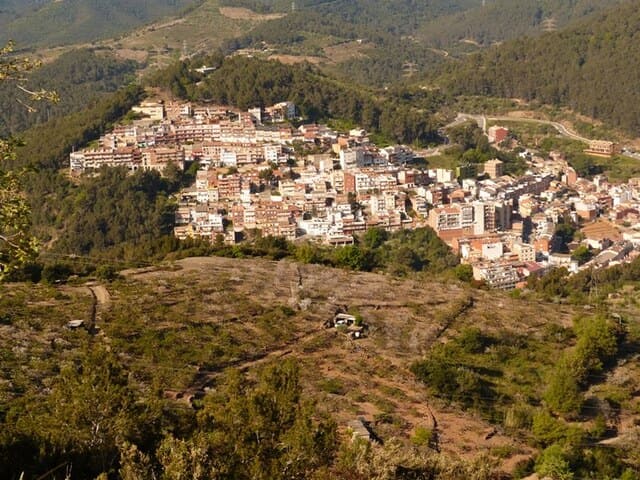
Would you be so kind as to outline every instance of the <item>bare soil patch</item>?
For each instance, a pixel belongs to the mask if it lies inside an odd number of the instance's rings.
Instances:
[[[220,13],[224,16],[236,20],[264,21],[282,18],[287,15],[283,13],[261,14],[246,8],[238,7],[220,7]]]
[[[115,54],[120,58],[126,60],[133,60],[140,63],[146,61],[149,55],[149,54],[146,50],[136,49],[128,49],[124,48],[115,50]]]
[[[354,59],[366,57],[367,56],[366,51],[375,48],[375,45],[370,43],[364,42],[352,41],[329,46],[325,47],[324,50],[326,57],[333,63],[340,63]]]
[[[306,62],[316,65],[326,60],[321,57],[311,56],[276,54],[269,56],[269,60],[276,60],[284,64],[291,65]]]

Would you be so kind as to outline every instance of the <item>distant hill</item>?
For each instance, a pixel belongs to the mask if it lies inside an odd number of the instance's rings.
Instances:
[[[14,39],[21,47],[28,46],[42,47],[85,42],[117,35],[142,25],[169,15],[177,14],[184,9],[199,4],[199,0],[57,0],[28,0],[24,1],[12,0],[0,0],[0,44]]]
[[[35,91],[43,89],[56,91],[61,99],[57,104],[29,102],[26,94],[22,94],[13,83],[7,82],[0,84],[0,136],[16,133],[59,116],[85,109],[89,105],[107,93],[114,92],[126,83],[135,79],[135,72],[139,66],[136,62],[120,60],[109,52],[97,52],[89,49],[71,50],[54,61],[46,64],[32,73],[25,84],[28,89]],[[31,108],[27,108],[28,103]]]
[[[449,73],[442,78],[440,83],[456,94],[472,94],[522,98],[528,101],[536,101],[547,104],[567,106],[590,117],[600,119],[625,130],[636,133],[640,127],[640,93],[637,86],[640,82],[640,45],[637,26],[640,22],[640,1],[633,0],[560,32],[547,34],[536,38],[522,38],[491,49],[449,68]]]
[[[426,2],[407,0],[384,1],[360,0],[353,1],[339,0],[328,2],[308,0],[295,2],[295,10],[282,18],[262,23],[240,36],[227,42],[228,50],[250,47],[255,48],[267,47],[289,55],[312,56],[324,59],[327,67],[344,78],[375,85],[388,85],[430,70],[448,57],[460,56],[492,44],[526,35],[542,34],[548,30],[558,30],[586,16],[618,4],[624,0],[580,0],[576,1],[556,0],[487,0],[484,7],[482,0],[463,0],[455,2],[437,0]],[[283,2],[276,0],[221,0],[225,5],[237,4],[259,11],[285,11]],[[340,46],[356,40],[365,46],[356,49]],[[334,46],[338,46],[339,54],[335,55]]]
[[[484,7],[479,1],[471,8],[440,17],[435,21],[425,23],[419,27],[418,38],[432,45],[450,48],[463,40],[481,46],[487,46],[493,43],[516,38],[525,35],[537,35],[549,31],[560,30],[575,21],[623,2],[624,0],[526,0],[486,0]]]

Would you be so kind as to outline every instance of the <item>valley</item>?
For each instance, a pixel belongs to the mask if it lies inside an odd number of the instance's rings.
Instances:
[[[0,479],[13,480],[640,480],[640,117],[637,28],[640,0],[387,0],[113,0],[0,0]]]

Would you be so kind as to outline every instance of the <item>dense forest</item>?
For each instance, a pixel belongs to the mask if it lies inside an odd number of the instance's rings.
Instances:
[[[639,1],[631,1],[618,8],[612,9],[576,26],[557,33],[550,33],[537,38],[524,38],[503,44],[456,64],[450,65],[448,74],[439,83],[456,94],[467,93],[492,96],[513,97],[549,104],[567,106],[581,113],[601,120],[632,133],[636,133],[640,127],[639,94],[636,86],[640,80],[640,73],[636,67],[640,61],[637,24],[640,20]]]
[[[17,152],[16,159],[8,164],[12,167],[43,167],[49,169],[58,169],[68,165],[68,154],[75,148],[79,148],[98,138],[103,133],[124,117],[143,97],[144,93],[141,87],[134,85],[120,90],[103,98],[95,99],[81,111],[66,115],[35,126],[21,133],[19,138],[23,145]]]
[[[315,25],[320,17],[325,28],[329,24],[334,26],[332,35],[339,37],[349,37],[355,35],[366,38],[383,32],[395,35],[416,35],[420,40],[427,41],[429,46],[451,47],[464,38],[482,45],[489,45],[494,42],[512,39],[520,36],[541,33],[546,29],[560,29],[577,20],[620,3],[625,0],[581,0],[568,2],[563,0],[527,0],[515,2],[511,0],[464,0],[455,2],[438,0],[429,2],[409,1],[382,2],[369,0],[346,1],[340,0],[329,2],[313,0],[296,2],[296,13],[287,17],[298,16],[298,31],[317,32]],[[223,0],[223,4],[231,6],[241,6],[260,12],[291,12],[291,3],[283,0]],[[271,29],[271,25],[267,24],[259,27]]]
[[[144,96],[140,87],[131,87],[109,95],[82,111],[63,116],[33,127],[20,134],[21,147],[16,147],[15,154],[2,159],[1,169],[21,172],[22,183],[31,207],[32,229],[41,242],[46,243],[56,236],[63,223],[64,204],[73,200],[70,194],[72,186],[63,169],[68,165],[68,156],[73,148],[78,148],[96,139],[129,111]]]
[[[199,0],[112,0],[107,2],[98,0],[38,1],[16,2],[12,0],[1,0],[0,11],[7,13],[0,14],[0,43],[5,43],[9,40],[13,40],[24,46],[46,47],[85,42],[118,35],[137,27],[166,16],[176,14],[186,8],[197,4]]]
[[[31,91],[47,90],[56,92],[60,100],[56,103],[34,103],[29,101],[28,95],[16,88],[16,82],[3,82],[0,86],[0,136],[7,136],[23,130],[35,124],[42,123],[59,116],[84,109],[93,102],[108,93],[114,92],[130,81],[135,79],[134,74],[139,66],[136,62],[118,60],[112,54],[85,49],[71,51],[62,55],[53,62],[45,64],[31,73],[23,87]]]
[[[562,29],[584,17],[621,3],[626,0],[580,0],[576,1],[554,0],[518,0],[487,0],[483,7],[477,1],[475,6],[466,10],[440,17],[436,20],[422,24],[418,30],[417,37],[430,45],[455,51],[459,48],[458,42],[463,41],[480,46],[487,46],[491,44],[524,36],[542,35],[545,31]]]

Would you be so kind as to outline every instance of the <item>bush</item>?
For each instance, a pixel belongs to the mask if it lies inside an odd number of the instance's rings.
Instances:
[[[554,418],[547,411],[540,411],[533,416],[532,428],[532,432],[537,443],[543,446],[547,446],[563,439],[567,434],[567,429],[564,423]]]
[[[543,451],[536,463],[535,470],[541,478],[549,477],[555,480],[573,480],[574,476],[570,469],[570,465],[566,458],[562,449],[559,445],[552,445]]]
[[[553,370],[549,374],[548,386],[543,398],[551,410],[569,417],[574,417],[579,414],[583,401],[578,378],[579,373],[573,368],[571,359],[565,355]]]
[[[61,263],[53,263],[45,266],[42,271],[42,280],[47,283],[52,284],[58,282],[65,281],[73,274],[73,270],[71,266],[67,264]]]
[[[96,270],[96,276],[100,279],[106,281],[111,281],[115,280],[118,276],[117,269],[113,266],[104,264],[99,266]]]
[[[433,430],[422,426],[418,426],[415,430],[413,436],[411,437],[411,441],[414,445],[419,446],[428,446],[432,442],[434,435]]]
[[[491,343],[490,338],[483,334],[479,328],[472,327],[470,328],[465,328],[461,333],[459,337],[457,337],[455,341],[465,353],[470,353],[474,354],[483,353],[486,347],[488,347]]]
[[[466,264],[460,264],[454,268],[454,273],[457,279],[463,282],[471,282],[473,279],[473,266]]]
[[[338,395],[343,395],[347,392],[342,381],[336,378],[330,378],[323,381],[320,386],[323,391],[327,393]]]

